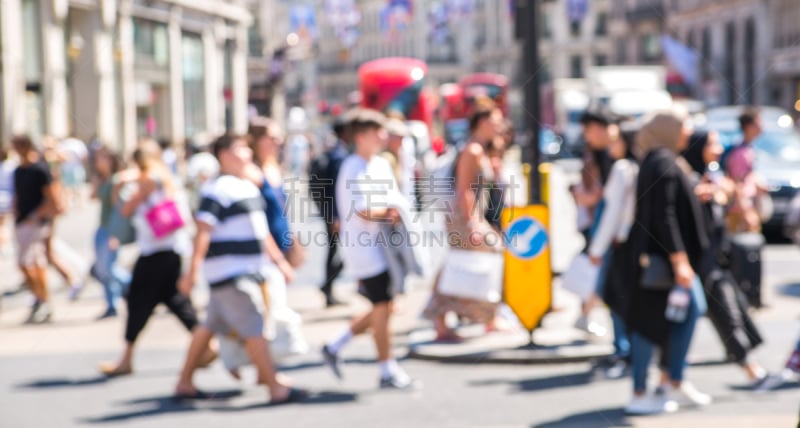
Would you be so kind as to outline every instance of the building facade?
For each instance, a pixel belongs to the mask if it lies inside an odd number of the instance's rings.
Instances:
[[[614,45],[611,37],[609,24],[612,10],[611,0],[594,0],[586,3],[588,8],[579,16],[570,16],[567,0],[558,0],[544,3],[542,7],[542,43],[541,52],[543,63],[547,65],[548,80],[563,78],[585,78],[587,67],[610,65],[614,59]]]
[[[782,107],[800,112],[800,24],[800,3],[794,0],[771,0],[768,18],[770,23],[765,30],[772,32],[765,35],[772,44],[766,66],[769,70],[767,94],[770,102]]]
[[[658,65],[662,63],[662,55],[660,39],[666,28],[667,20],[667,15],[665,3],[674,2],[671,0],[612,0],[610,31],[615,45],[613,62],[617,64]]]
[[[774,74],[769,64],[775,47],[773,33],[773,18],[771,9],[779,2],[766,2],[759,0],[732,0],[724,2],[688,0],[665,1],[668,31],[678,40],[691,47],[698,53],[701,83],[695,90],[695,95],[709,106],[739,104],[771,104],[780,103],[771,89],[770,76]],[[800,12],[800,4],[792,2],[796,11]]]
[[[428,83],[433,86],[457,81],[464,75],[474,72],[496,72],[510,76],[517,74],[517,63],[518,53],[513,38],[513,21],[506,0],[475,0],[470,10],[460,14],[451,14],[449,19],[439,21],[438,8],[445,2],[430,0],[416,0],[407,28],[396,31],[387,31],[381,25],[381,14],[387,4],[387,0],[368,0],[358,2],[361,18],[358,41],[350,50],[343,47],[330,24],[322,19],[318,51],[319,82],[320,92],[333,100],[345,100],[351,92],[357,89],[357,69],[359,65],[374,59],[395,56],[410,57],[425,60],[429,69]]]
[[[87,141],[95,137],[118,149],[130,152],[138,138],[146,136],[166,139],[181,145],[186,139],[207,139],[226,130],[245,131],[247,124],[247,30],[253,19],[246,8],[234,2],[210,0],[2,0],[0,35],[2,39],[2,135],[5,142],[12,133],[29,133],[35,136],[48,135],[59,138],[71,135]]]

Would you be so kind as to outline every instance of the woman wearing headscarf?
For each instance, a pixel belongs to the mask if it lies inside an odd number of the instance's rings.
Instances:
[[[715,328],[726,350],[728,358],[742,367],[754,389],[759,388],[768,377],[768,373],[762,366],[752,359],[751,351],[764,341],[747,311],[748,305],[746,298],[737,286],[730,271],[725,249],[728,239],[725,221],[725,206],[729,204],[735,192],[735,184],[722,174],[719,163],[723,150],[716,133],[703,133],[693,134],[689,146],[683,153],[683,157],[691,168],[690,180],[694,186],[695,193],[701,202],[710,245],[709,249],[703,254],[699,275],[702,279],[708,303],[708,316]]]
[[[689,179],[690,167],[679,155],[687,146],[692,131],[683,112],[663,111],[648,118],[637,136],[637,143],[644,156],[637,183],[637,207],[634,224],[628,241],[630,276],[627,302],[622,305],[631,334],[632,369],[634,392],[633,398],[625,409],[628,414],[653,414],[674,411],[681,406],[701,406],[711,403],[711,397],[698,391],[684,379],[686,359],[697,321],[706,310],[706,302],[699,276],[703,252],[709,247],[702,208]],[[662,395],[647,394],[647,373],[655,345],[659,347],[666,358],[669,380]]]

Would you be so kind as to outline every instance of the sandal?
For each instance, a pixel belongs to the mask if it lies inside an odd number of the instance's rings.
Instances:
[[[122,369],[118,366],[109,364],[104,364],[99,367],[99,371],[108,378],[112,378],[124,376],[131,375],[133,372],[132,368]]]
[[[196,390],[192,393],[176,393],[173,397],[174,401],[195,400],[204,400],[208,399],[213,398],[213,394],[208,393],[200,390]]]
[[[309,392],[306,390],[294,388],[289,388],[289,393],[285,399],[281,400],[271,400],[267,405],[271,407],[300,402],[309,397]]]
[[[444,344],[458,344],[462,343],[466,340],[456,333],[449,333],[445,334],[438,334],[434,340],[435,343]]]

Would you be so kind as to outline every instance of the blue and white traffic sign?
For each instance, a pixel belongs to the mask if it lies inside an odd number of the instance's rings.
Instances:
[[[506,238],[506,244],[509,251],[516,257],[527,260],[535,258],[542,254],[547,246],[548,238],[546,229],[534,218],[525,216],[517,219],[511,223],[507,229]]]

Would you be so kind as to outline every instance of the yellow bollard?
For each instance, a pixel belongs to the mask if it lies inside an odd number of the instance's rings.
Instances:
[[[549,204],[549,179],[552,167],[551,163],[546,162],[539,165],[540,181],[541,200],[543,204]]]
[[[526,186],[530,186],[530,182],[531,166],[529,163],[523,163],[522,166],[522,172],[525,180]],[[528,205],[531,203],[530,198],[530,192],[525,192],[525,195],[524,195],[526,203],[523,205]]]

